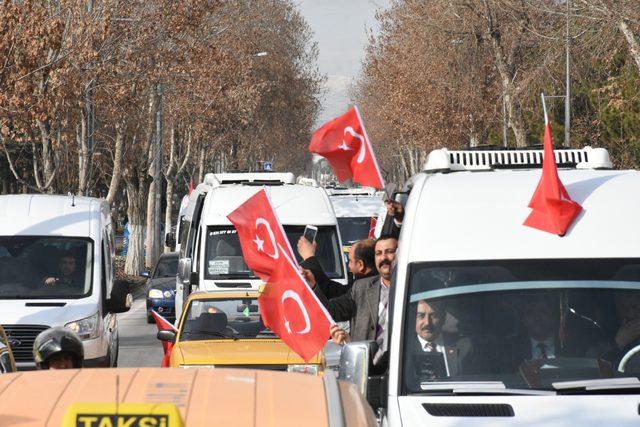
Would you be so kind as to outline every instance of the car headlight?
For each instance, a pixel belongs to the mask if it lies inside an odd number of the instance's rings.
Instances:
[[[172,296],[172,292],[168,290],[165,290],[163,294],[165,298],[171,298]]]
[[[150,289],[148,293],[149,298],[163,298],[163,294],[162,290],[158,289]]]
[[[99,333],[99,317],[97,313],[89,317],[71,322],[66,324],[65,327],[77,333],[83,341],[84,340],[93,339],[98,337]]]
[[[215,368],[215,365],[206,365],[202,364],[204,365],[180,365],[180,368],[190,369],[195,368]]]
[[[294,365],[288,365],[287,371],[289,372],[304,373],[314,375],[318,375],[320,371],[319,369],[319,365],[307,364],[296,364]]]

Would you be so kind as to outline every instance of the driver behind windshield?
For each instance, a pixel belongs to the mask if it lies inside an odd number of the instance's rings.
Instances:
[[[604,337],[602,329],[596,322],[571,310],[566,305],[562,310],[561,293],[552,291],[546,291],[529,294],[526,297],[522,309],[522,333],[507,339],[507,354],[513,359],[507,365],[513,369],[518,367],[522,362],[559,358],[557,357],[598,358],[612,347]]]
[[[615,344],[615,348],[610,353],[610,357],[616,366],[624,355],[635,347],[640,345],[640,293],[637,291],[617,291],[614,297],[616,315],[619,326],[614,338]]]
[[[76,259],[70,252],[65,252],[59,257],[57,265],[57,271],[52,275],[44,278],[43,282],[46,287],[65,287],[70,288],[77,287],[82,284],[82,280],[77,273],[77,264]]]

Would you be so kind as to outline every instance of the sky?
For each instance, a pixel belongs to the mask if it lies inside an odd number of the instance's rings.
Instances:
[[[300,11],[307,21],[314,34],[314,38],[318,45],[319,52],[318,65],[320,70],[326,77],[324,92],[321,100],[322,104],[318,119],[318,125],[346,111],[350,107],[349,87],[355,80],[359,74],[367,45],[369,32],[377,33],[376,11],[387,8],[392,0],[296,0]]]

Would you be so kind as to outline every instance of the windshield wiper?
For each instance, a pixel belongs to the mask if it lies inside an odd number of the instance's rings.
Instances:
[[[239,339],[236,334],[231,335],[222,333],[223,332],[209,331],[196,330],[192,331],[184,331],[183,333],[187,335],[197,334],[201,334],[215,336],[224,338],[233,339],[234,341]]]
[[[507,395],[552,395],[557,394],[553,391],[543,390],[515,389],[507,388],[503,382],[499,381],[462,381],[460,382],[424,382],[419,385],[423,391],[422,393],[411,393],[414,395],[427,395],[442,394],[465,395],[492,395],[496,394]]]
[[[572,381],[556,382],[552,383],[553,388],[557,390],[559,394],[581,394],[598,393],[616,390],[636,391],[640,390],[640,380],[636,377],[624,377],[620,378],[614,378],[596,379]]]

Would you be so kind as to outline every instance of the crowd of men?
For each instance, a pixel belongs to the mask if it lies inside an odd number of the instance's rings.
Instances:
[[[393,274],[396,261],[399,232],[404,214],[404,209],[400,203],[388,201],[386,218],[382,233],[376,240],[368,239],[355,242],[350,249],[348,265],[352,279],[348,285],[344,286],[329,279],[315,256],[315,244],[301,237],[297,245],[298,252],[303,260],[301,264],[303,276],[336,322],[350,322],[348,332],[338,324],[334,324],[330,331],[333,341],[340,344],[352,341],[375,341],[379,347],[374,359],[374,365],[382,364],[385,359],[387,346],[390,290],[393,285]]]

